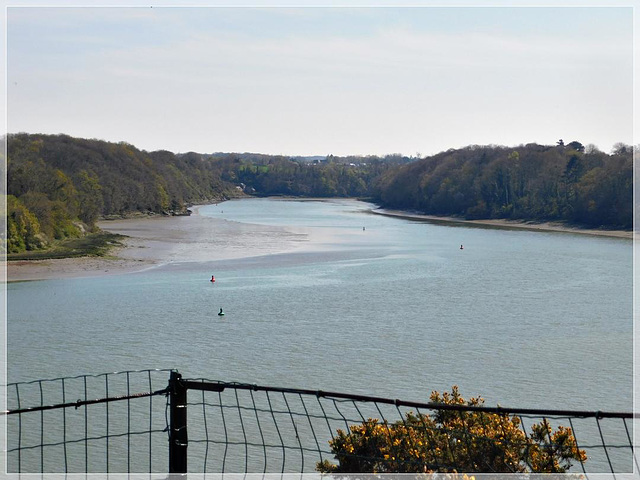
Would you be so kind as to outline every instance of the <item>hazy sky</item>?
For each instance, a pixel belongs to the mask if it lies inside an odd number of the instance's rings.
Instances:
[[[418,153],[424,155],[471,144],[555,143],[559,139],[595,144],[607,152],[615,142],[633,143],[633,17],[632,8],[556,7],[482,7],[342,8],[242,8],[110,7],[9,7],[7,11],[7,126],[8,132],[65,133],[73,136],[128,142],[144,150],[251,152],[296,155]]]

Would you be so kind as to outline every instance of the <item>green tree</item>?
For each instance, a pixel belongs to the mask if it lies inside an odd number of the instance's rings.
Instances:
[[[585,151],[585,147],[579,142],[577,141],[573,141],[568,144],[567,143],[567,147],[575,150],[579,152],[583,152]]]
[[[17,253],[26,250],[36,250],[44,247],[46,243],[40,231],[39,223],[35,215],[28,210],[21,201],[12,195],[7,195],[7,253]]]
[[[78,215],[81,221],[90,226],[94,225],[95,222],[102,213],[104,206],[102,187],[100,184],[98,176],[94,173],[91,173],[86,170],[81,170],[77,176],[79,206]]]
[[[40,232],[53,239],[54,235],[54,231],[52,211],[52,202],[45,193],[38,191],[29,191],[19,198],[20,203],[30,212],[36,217],[38,221]]]

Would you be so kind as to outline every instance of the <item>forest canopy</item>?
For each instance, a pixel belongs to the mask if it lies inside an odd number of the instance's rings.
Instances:
[[[373,188],[373,196],[384,207],[418,211],[426,214],[446,216],[458,216],[468,219],[503,218],[507,219],[566,222],[585,227],[631,229],[633,213],[633,150],[621,144],[610,156],[594,148],[585,149],[578,141],[565,145],[561,141],[555,147],[532,144],[512,148],[500,146],[473,146],[444,152],[389,171],[380,177]]]

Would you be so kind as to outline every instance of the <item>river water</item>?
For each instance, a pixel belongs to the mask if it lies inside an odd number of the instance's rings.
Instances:
[[[242,258],[171,263],[138,273],[101,277],[13,283],[8,285],[8,381],[148,368],[177,368],[184,376],[375,395],[424,402],[432,390],[447,390],[457,384],[464,397],[482,395],[489,405],[520,407],[631,411],[632,400],[632,241],[575,234],[440,225],[371,214],[372,204],[350,200],[320,201],[287,201],[268,199],[248,199],[201,207],[198,214],[244,225],[260,233],[260,252],[280,252]],[[255,243],[255,236],[245,235],[238,240]],[[216,316],[221,307],[227,315]],[[215,274],[216,284],[208,281]]]
[[[213,262],[174,263],[139,273],[105,277],[14,283],[8,285],[8,372],[10,381],[142,368],[177,368],[189,375],[256,383],[374,393],[419,401],[432,390],[459,385],[463,392],[510,405],[602,409],[630,409],[632,389],[632,241],[558,233],[443,226],[369,214],[370,204],[352,201],[300,202],[260,199],[228,202],[201,208],[200,215],[217,216],[222,208],[225,219],[254,225],[279,226],[316,238],[303,251]],[[221,306],[227,313],[223,320],[215,315]],[[211,286],[209,272],[215,273],[218,282]]]

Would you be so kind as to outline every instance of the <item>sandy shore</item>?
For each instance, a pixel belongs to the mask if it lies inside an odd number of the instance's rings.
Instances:
[[[604,236],[608,237],[633,239],[633,231],[613,230],[584,229],[569,227],[560,223],[543,222],[541,223],[498,219],[484,220],[466,220],[453,217],[443,217],[419,214],[396,210],[382,209],[374,209],[371,213],[414,220],[421,220],[435,223],[448,224],[474,225],[480,227],[513,229],[536,231],[559,232],[586,235]]]
[[[128,260],[117,258],[85,257],[81,258],[73,258],[46,260],[18,261],[8,263],[5,267],[8,282],[50,279],[55,278],[70,278],[111,275],[138,271],[153,266],[153,262]]]
[[[21,261],[12,261],[2,266],[8,282],[69,278],[88,277],[130,273],[150,268],[160,263],[160,258],[154,258],[156,255],[149,255],[147,251],[140,250],[141,255],[136,255],[139,243],[139,239],[126,239],[124,247],[114,248],[108,257],[90,257]]]
[[[115,248],[107,258],[93,257],[9,262],[5,267],[8,282],[59,278],[102,276],[135,272],[174,262],[203,262],[256,256],[291,251],[304,246],[308,239],[308,235],[283,228],[243,224],[226,220],[220,208],[218,217],[198,215],[199,207],[192,207],[193,214],[189,216],[168,217],[156,216],[150,217],[99,221],[98,226],[103,230],[127,236],[124,247]]]

